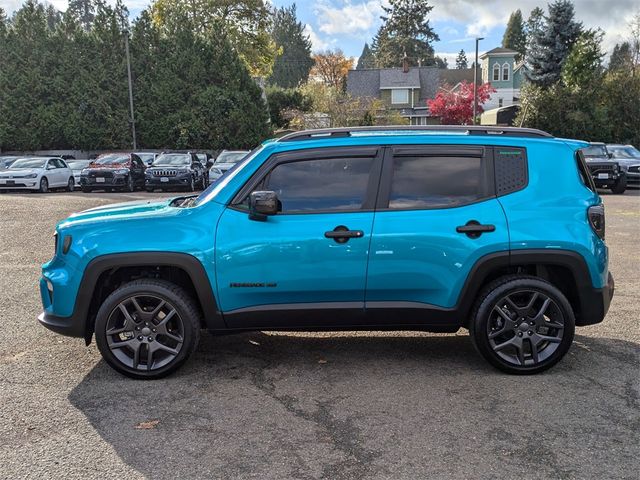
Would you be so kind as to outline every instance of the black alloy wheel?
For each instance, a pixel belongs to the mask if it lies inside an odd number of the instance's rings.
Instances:
[[[95,332],[97,345],[104,359],[116,370],[130,377],[140,379],[153,379],[165,376],[178,369],[188,358],[194,350],[198,342],[200,333],[200,315],[192,299],[180,288],[172,283],[161,280],[146,279],[133,281],[119,288],[108,297],[100,308],[96,320]]]
[[[470,329],[474,344],[478,350],[491,364],[508,373],[527,374],[540,372],[549,368],[559,361],[567,352],[573,340],[575,320],[571,306],[565,296],[554,286],[539,278],[522,275],[501,278],[488,287],[480,298]]]
[[[69,192],[73,192],[75,188],[75,181],[74,177],[70,177],[67,183],[67,189],[65,189]]]

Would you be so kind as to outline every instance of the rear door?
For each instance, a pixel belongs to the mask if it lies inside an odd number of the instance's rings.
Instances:
[[[275,155],[249,181],[221,216],[216,233],[216,272],[219,302],[228,326],[234,328],[292,326],[323,326],[354,324],[363,321],[367,260],[373,222],[373,212],[382,163],[381,148],[375,147],[306,150]],[[251,220],[248,214],[248,197],[251,191],[275,191],[281,203],[281,212],[262,221]]]
[[[380,320],[391,319],[386,313],[399,309],[426,309],[448,309],[455,306],[465,281],[475,262],[484,255],[509,249],[508,229],[504,213],[495,195],[492,148],[480,146],[453,146],[437,145],[390,147],[386,153],[372,237],[367,280],[366,307],[375,319],[376,308],[385,313]],[[395,317],[394,323],[415,323],[410,317],[404,318]],[[425,316],[417,322],[429,322]]]

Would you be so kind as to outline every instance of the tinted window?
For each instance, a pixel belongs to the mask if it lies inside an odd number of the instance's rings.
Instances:
[[[399,209],[408,208],[428,208],[452,206],[469,203],[486,196],[483,179],[483,158],[477,157],[402,156],[394,158],[394,165],[389,204],[389,208]]]
[[[365,199],[369,177],[369,173],[373,164],[373,158],[349,158],[347,159],[330,159],[308,160],[281,164],[275,167],[256,190],[270,190],[276,192],[282,204],[282,212],[300,212],[320,210],[349,210],[360,209]]]

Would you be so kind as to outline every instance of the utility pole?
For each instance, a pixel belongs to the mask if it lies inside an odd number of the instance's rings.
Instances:
[[[475,56],[473,86],[473,124],[476,125],[477,123],[476,119],[477,117],[477,81],[478,59],[478,53],[479,41],[485,39],[482,37],[475,37]]]
[[[129,102],[130,106],[130,120],[132,132],[133,148],[135,150],[137,150],[137,146],[135,124],[134,110],[133,91],[132,82],[131,67],[128,38],[129,32],[125,30],[125,47],[127,67],[128,77]]]

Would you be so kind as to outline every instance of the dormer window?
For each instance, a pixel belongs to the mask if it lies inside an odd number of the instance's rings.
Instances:
[[[391,94],[391,104],[403,104],[405,105],[409,103],[409,89],[392,89]]]
[[[509,80],[510,72],[509,64],[507,63],[505,63],[502,67],[502,79],[503,81],[507,81]]]
[[[493,67],[493,77],[492,75],[493,81],[499,81],[500,79],[500,68],[499,64],[495,63]]]

